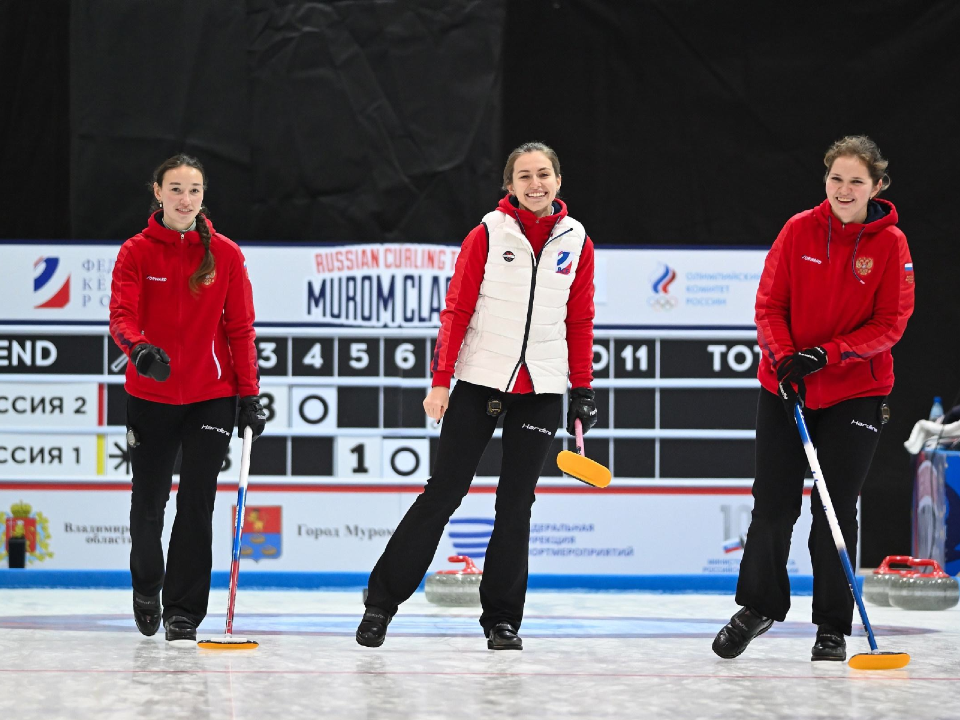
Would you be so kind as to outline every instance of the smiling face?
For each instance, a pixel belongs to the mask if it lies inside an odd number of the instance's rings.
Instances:
[[[182,165],[166,171],[161,179],[160,184],[154,183],[154,195],[162,204],[164,225],[172,229],[183,231],[190,227],[203,206],[204,190],[204,176],[197,168]]]
[[[542,151],[522,153],[515,161],[511,182],[506,189],[518,199],[520,206],[540,217],[552,214],[553,203],[561,184],[561,178],[555,172],[552,162]]]
[[[862,223],[866,220],[868,201],[880,192],[882,181],[873,183],[867,166],[856,156],[839,156],[834,161],[826,176],[826,196],[830,203],[834,216],[844,224],[853,223]]]

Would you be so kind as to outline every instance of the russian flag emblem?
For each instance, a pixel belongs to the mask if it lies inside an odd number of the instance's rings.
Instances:
[[[729,553],[744,549],[743,548],[743,538],[733,538],[726,540],[723,544],[723,549],[724,553]]]

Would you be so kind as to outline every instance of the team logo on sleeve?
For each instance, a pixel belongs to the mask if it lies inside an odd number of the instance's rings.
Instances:
[[[572,268],[572,256],[570,251],[560,251],[558,254],[556,271],[558,274],[569,275]]]
[[[869,275],[873,268],[874,262],[872,258],[861,257],[856,260],[855,266],[857,274],[863,277]]]
[[[512,262],[515,258],[515,256],[513,252],[508,250],[504,252],[502,256],[505,261],[509,263],[510,262]]]
[[[905,282],[910,283],[910,284],[914,283],[913,265],[911,261],[911,263],[905,263],[904,268],[905,278]]]

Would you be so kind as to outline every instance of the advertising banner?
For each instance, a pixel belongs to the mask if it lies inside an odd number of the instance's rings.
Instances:
[[[308,325],[383,328],[436,327],[459,251],[459,246],[403,244],[374,244],[343,246],[287,246],[272,243],[242,245],[254,291],[258,325]],[[753,322],[754,302],[766,249],[643,249],[598,247],[595,268],[597,325],[605,327],[750,327]],[[11,323],[77,322],[105,323],[108,315],[111,275],[120,244],[46,244],[3,242],[4,264],[0,271],[0,325]],[[541,257],[539,262],[554,262],[557,258]],[[0,345],[0,364],[5,357]]]
[[[752,507],[752,495],[731,487],[728,492],[670,491],[585,494],[553,488],[538,495],[531,523],[529,562],[530,574],[623,575],[662,574],[737,574]],[[359,488],[355,491],[318,487],[279,491],[251,485],[241,549],[242,564],[260,571],[369,573],[416,493],[410,490],[399,492],[380,487]],[[0,491],[0,533],[21,518],[34,540],[28,555],[28,566],[55,569],[123,569],[129,566],[129,528],[130,494],[128,487],[87,489],[80,485],[77,489]],[[430,572],[450,568],[449,555],[468,555],[482,568],[495,517],[493,487],[471,490],[445,530]],[[228,570],[234,529],[235,490],[220,490],[214,512],[214,570]],[[795,528],[788,569],[791,574],[811,574],[806,539],[810,529],[809,496]],[[163,545],[166,549],[176,507],[175,492],[168,501]],[[678,518],[677,522],[663,523],[663,517]]]

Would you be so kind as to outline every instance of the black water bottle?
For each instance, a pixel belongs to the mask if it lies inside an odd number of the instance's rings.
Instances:
[[[8,560],[9,568],[25,568],[26,552],[27,543],[26,538],[22,537],[13,537],[8,540]]]

